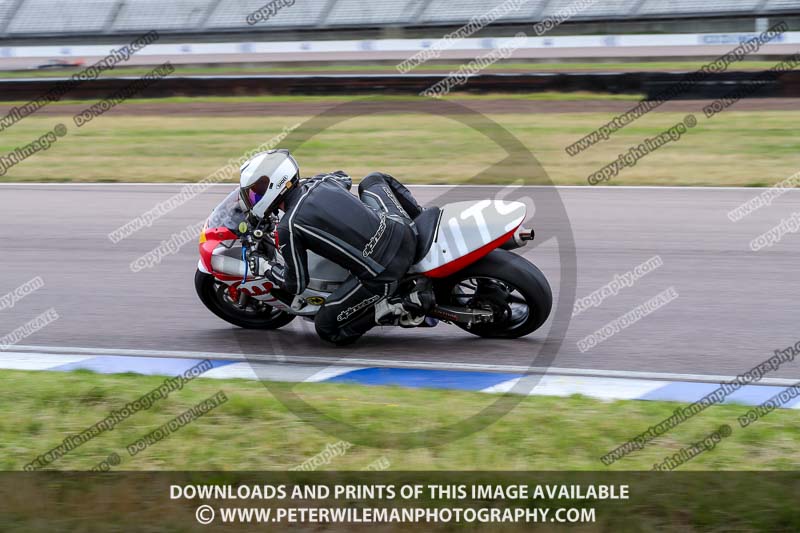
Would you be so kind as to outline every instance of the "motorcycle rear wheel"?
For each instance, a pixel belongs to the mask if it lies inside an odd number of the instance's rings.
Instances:
[[[291,322],[296,316],[274,308],[264,303],[253,300],[256,304],[243,309],[230,300],[226,285],[217,280],[211,275],[197,270],[195,277],[195,288],[200,299],[207,308],[218,317],[236,326],[247,329],[259,329],[266,330],[277,329]]]
[[[493,312],[493,321],[485,323],[454,323],[459,327],[477,336],[488,338],[518,338],[532,333],[544,324],[552,310],[552,294],[550,286],[541,270],[524,258],[506,250],[496,249],[480,260],[451,276],[435,283],[436,300],[438,304],[489,310]]]

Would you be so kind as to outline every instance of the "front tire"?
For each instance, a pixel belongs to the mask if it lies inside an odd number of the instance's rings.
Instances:
[[[526,259],[507,250],[495,249],[482,259],[451,276],[435,283],[436,301],[440,304],[489,310],[493,312],[493,321],[486,323],[454,323],[459,327],[475,335],[487,338],[518,338],[532,333],[544,324],[552,310],[552,294],[550,286],[542,272]]]
[[[200,299],[209,310],[220,318],[240,328],[269,330],[279,328],[291,322],[296,316],[274,308],[264,303],[253,300],[255,304],[243,309],[233,303],[227,293],[227,286],[217,280],[211,275],[197,270],[195,277],[195,288]]]

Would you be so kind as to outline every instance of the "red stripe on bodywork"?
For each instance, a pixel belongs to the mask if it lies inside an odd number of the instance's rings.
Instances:
[[[423,273],[424,276],[432,278],[442,278],[447,277],[465,268],[483,257],[493,250],[501,245],[511,238],[519,226],[517,226],[509,232],[481,247],[463,256],[432,270]]]
[[[212,274],[215,278],[221,281],[235,281],[242,282],[242,276],[236,276],[215,272]],[[249,277],[245,281],[252,281],[257,278]]]
[[[238,238],[230,229],[222,227],[224,228],[213,228],[205,230],[204,234],[207,240],[199,245],[199,250],[202,262],[207,271],[212,272],[211,259],[213,252],[222,241],[233,240],[237,240]]]

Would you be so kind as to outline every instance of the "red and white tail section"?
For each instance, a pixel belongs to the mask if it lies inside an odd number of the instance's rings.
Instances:
[[[446,277],[462,269],[486,255],[510,239],[525,219],[527,213],[526,204],[519,202],[508,202],[497,200],[482,200],[451,203],[442,207],[442,213],[432,246],[426,256],[411,269],[411,273],[422,273],[429,277]]]

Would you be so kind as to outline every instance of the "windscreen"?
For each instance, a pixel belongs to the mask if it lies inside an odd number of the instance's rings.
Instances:
[[[238,227],[241,222],[246,220],[246,215],[239,202],[239,190],[235,189],[213,210],[208,220],[208,228],[225,227],[235,232],[238,232]]]

